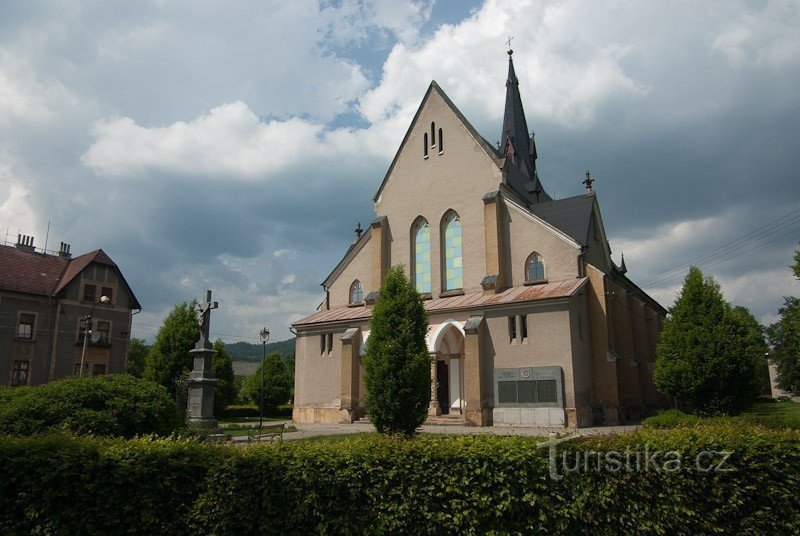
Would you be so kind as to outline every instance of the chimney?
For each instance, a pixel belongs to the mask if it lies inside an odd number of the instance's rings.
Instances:
[[[58,254],[60,258],[64,259],[69,260],[72,258],[70,250],[71,250],[71,245],[61,242],[60,245],[59,254]]]
[[[34,237],[25,235],[18,234],[18,238],[17,242],[15,246],[18,250],[31,253],[35,252],[34,243]]]

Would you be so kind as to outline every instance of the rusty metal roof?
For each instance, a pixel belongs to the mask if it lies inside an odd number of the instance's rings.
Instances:
[[[487,307],[529,302],[543,301],[574,296],[585,284],[588,277],[552,282],[539,285],[523,285],[509,288],[498,294],[486,294],[482,291],[478,291],[456,296],[440,298],[425,301],[424,306],[429,315],[454,310],[481,309]],[[323,324],[345,322],[370,319],[372,307],[368,306],[349,307],[345,306],[317,312],[292,324],[295,328]]]

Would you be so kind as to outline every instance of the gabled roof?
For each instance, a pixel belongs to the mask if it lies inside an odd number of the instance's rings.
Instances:
[[[54,296],[58,294],[87,267],[93,262],[103,264],[114,268],[127,288],[131,298],[131,309],[141,309],[142,308],[118,267],[102,249],[95,250],[70,260],[61,257],[35,252],[23,251],[11,246],[0,245],[0,289],[44,296]]]
[[[588,236],[596,198],[592,196],[581,195],[558,200],[553,200],[532,204],[529,209],[533,214],[552,225],[575,240],[579,244],[583,246],[588,245]]]
[[[373,197],[373,201],[377,201],[391,174],[395,166],[400,154],[405,146],[416,123],[427,101],[433,92],[439,95],[445,103],[462,123],[478,144],[494,162],[498,168],[502,168],[504,163],[504,159],[500,157],[496,151],[476,130],[449,98],[434,79],[430,85],[411,122],[397,152],[396,153],[378,189]]]
[[[53,295],[63,273],[69,263],[67,259],[41,253],[26,252],[11,246],[0,245],[0,289],[45,296]]]
[[[326,290],[330,285],[341,273],[356,255],[363,247],[371,237],[371,227],[370,225],[361,237],[360,237],[350,245],[343,257],[321,284]]]

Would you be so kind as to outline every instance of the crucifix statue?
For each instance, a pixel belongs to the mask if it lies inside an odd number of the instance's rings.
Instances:
[[[212,310],[218,308],[218,303],[211,300],[212,292],[207,289],[204,303],[196,304],[196,310],[199,314],[200,336],[194,349],[189,352],[193,359],[193,367],[188,379],[187,415],[189,422],[205,426],[213,430],[217,430],[217,422],[214,418],[213,412],[214,406],[214,389],[217,382],[213,375],[212,359],[215,352],[210,341],[210,316]]]
[[[199,316],[199,323],[201,331],[199,340],[196,345],[196,348],[212,348],[209,340],[210,332],[210,320],[211,310],[218,308],[218,302],[214,301],[214,302],[211,301],[212,291],[207,289],[205,303],[200,303],[195,306]]]

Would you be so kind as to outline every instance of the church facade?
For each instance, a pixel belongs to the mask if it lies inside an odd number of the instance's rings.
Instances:
[[[450,419],[477,426],[510,425],[577,427],[633,422],[668,402],[654,387],[651,376],[657,341],[666,311],[627,277],[623,259],[620,267],[612,261],[598,201],[587,171],[585,193],[559,200],[548,195],[538,175],[536,147],[525,117],[510,50],[502,143],[496,148],[480,136],[437,84],[432,82],[373,200],[377,217],[358,237],[323,283],[327,295],[315,313],[296,322],[295,422],[354,422],[366,414],[362,357],[369,340],[370,314],[387,268],[401,263],[423,298],[430,319],[427,341],[433,379],[429,412],[432,421]]]

